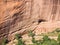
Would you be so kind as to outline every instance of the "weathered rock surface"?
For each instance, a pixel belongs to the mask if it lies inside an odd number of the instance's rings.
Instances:
[[[55,22],[44,22],[40,23],[34,31],[36,34],[37,35],[42,33],[46,33],[51,32],[57,29],[58,28],[60,28],[60,21],[55,21],[57,22],[53,21]]]
[[[30,1],[26,0],[14,0],[16,1],[12,0],[6,0],[8,1],[4,0],[2,1],[0,0],[0,39],[2,39],[4,37],[8,38],[8,40],[12,40],[16,32],[17,33],[22,33],[26,31],[24,30],[35,29],[36,25],[36,24],[35,22],[33,26],[32,22],[33,24],[33,19],[31,19],[31,14],[30,16],[31,11],[30,13],[31,5],[31,1],[29,0]],[[27,3],[28,2],[30,3]],[[27,6],[27,4],[28,4],[28,5]],[[34,25],[35,25],[35,26],[34,27]],[[20,31],[21,30],[23,31]]]
[[[7,40],[12,40],[16,32],[17,33],[23,33],[21,34],[25,33],[23,34],[27,33],[27,31],[31,29],[31,30],[35,30],[36,33],[40,33],[42,30],[42,32],[47,31],[45,32],[50,32],[56,28],[60,28],[60,0],[0,0],[0,39],[4,38],[2,37],[6,37],[9,39]]]

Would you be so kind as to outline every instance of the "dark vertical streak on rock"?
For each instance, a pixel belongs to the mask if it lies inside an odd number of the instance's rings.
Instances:
[[[55,18],[56,12],[57,12],[57,8],[58,0],[53,0],[53,2],[52,7],[53,5],[51,13],[52,15],[52,20],[56,19]]]
[[[58,0],[53,0],[53,5],[57,5],[58,4]]]
[[[54,16],[56,14],[57,10],[57,6],[53,6],[51,14],[52,13]]]
[[[59,4],[60,6],[60,0],[58,0]]]
[[[52,13],[53,15],[56,14],[57,8],[58,0],[53,0],[53,4]]]

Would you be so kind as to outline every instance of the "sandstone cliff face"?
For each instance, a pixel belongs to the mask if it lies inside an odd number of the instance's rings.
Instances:
[[[28,30],[28,28],[32,28],[34,27],[30,27],[33,25],[34,26],[32,23],[34,21],[31,21],[31,17],[30,13],[32,12],[30,12],[31,6],[31,1],[29,0],[30,1],[26,0],[27,1],[23,0],[4,0],[2,1],[0,0],[0,39],[4,38],[2,37],[7,37],[9,39],[7,40],[12,40],[14,36],[12,36],[16,33],[21,33],[25,31],[26,30]],[[28,2],[30,3],[27,3]],[[20,30],[21,30],[21,31],[20,32]]]
[[[7,40],[12,40],[14,36],[12,36],[16,33],[26,33],[29,29],[37,31],[35,32],[38,33],[39,32],[40,34],[41,30],[43,30],[42,33],[43,31],[48,29],[50,32],[51,29],[60,28],[60,24],[59,26],[60,22],[60,0],[0,0],[0,40],[2,37],[6,37],[9,39]],[[41,23],[42,22],[44,23]],[[52,26],[53,25],[55,26]]]
[[[60,0],[34,0],[34,1],[33,5],[34,3],[33,10],[33,16],[34,14],[37,18],[37,15],[39,19],[42,19],[50,21],[59,21],[60,19],[60,12],[59,14],[60,10]]]

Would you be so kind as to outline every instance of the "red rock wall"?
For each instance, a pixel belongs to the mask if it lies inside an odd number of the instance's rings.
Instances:
[[[34,0],[34,1],[33,5],[34,3],[33,10],[33,14],[34,16],[32,17],[37,18],[38,16],[38,18],[50,21],[60,21],[60,12],[59,14],[60,10],[60,0]]]
[[[52,22],[56,21],[54,22],[59,21],[60,21],[60,0],[0,0],[0,40],[2,36],[3,38],[4,36],[8,38],[9,40],[13,39],[14,36],[12,36],[16,33],[22,33],[28,31],[29,29],[36,30],[34,29],[38,26],[37,25],[40,25],[40,21],[41,22],[47,22],[52,21],[50,22],[54,21]],[[49,22],[49,24],[50,24],[50,23]],[[54,23],[54,25],[55,25],[55,24]],[[43,26],[42,25],[42,27],[43,27]],[[39,24],[38,24],[38,23],[39,23]]]
[[[31,1],[26,1],[26,0],[0,0],[0,39],[2,39],[3,37],[7,37],[9,40],[12,40],[13,37],[12,37],[13,33],[17,32],[18,33],[17,31],[20,31],[21,29],[23,29],[27,27],[27,25],[29,25],[31,23],[31,21],[29,21],[30,20],[30,14],[31,12],[30,12],[30,8],[28,8],[29,5],[31,7],[31,3],[28,3],[28,5],[27,5],[27,2],[31,2]],[[26,12],[28,12],[26,13]],[[21,33],[19,32],[19,33]],[[28,14],[29,14],[29,15]],[[22,33],[22,32],[21,32]]]

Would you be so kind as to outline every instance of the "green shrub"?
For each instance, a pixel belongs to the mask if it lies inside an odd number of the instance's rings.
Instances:
[[[23,41],[22,42],[22,38],[21,38],[17,41],[19,42],[15,45],[25,45]]]
[[[22,40],[22,36],[18,34],[15,34],[15,37],[17,40],[18,41],[16,45],[25,45],[23,41]]]
[[[5,38],[3,38],[2,43],[2,45],[6,45],[8,42],[9,41]]]
[[[49,44],[54,45],[58,45],[57,41],[53,39],[51,39],[51,43]]]
[[[28,36],[33,37],[35,36],[35,32],[34,34],[33,31],[30,30],[28,33]]]
[[[58,45],[60,44],[60,34],[59,34],[57,39],[58,43]]]
[[[57,40],[54,39],[50,39],[47,35],[44,34],[42,40],[35,40],[35,35],[36,37],[35,33],[32,32],[34,31],[29,31],[28,36],[32,38],[32,40],[31,40],[33,44],[27,44],[30,45],[60,45],[60,33],[58,36]],[[16,45],[26,45],[23,41],[21,36],[17,34],[16,33],[16,38],[18,41]]]
[[[19,34],[15,34],[15,38],[18,40],[23,37]]]
[[[33,31],[30,30],[28,33],[28,36],[31,37],[32,37],[32,43],[36,43],[37,42],[34,37],[35,36],[35,32],[34,34]]]
[[[47,41],[51,39],[46,35],[43,36],[43,41]]]
[[[54,31],[59,32],[60,32],[60,28],[58,28]]]

